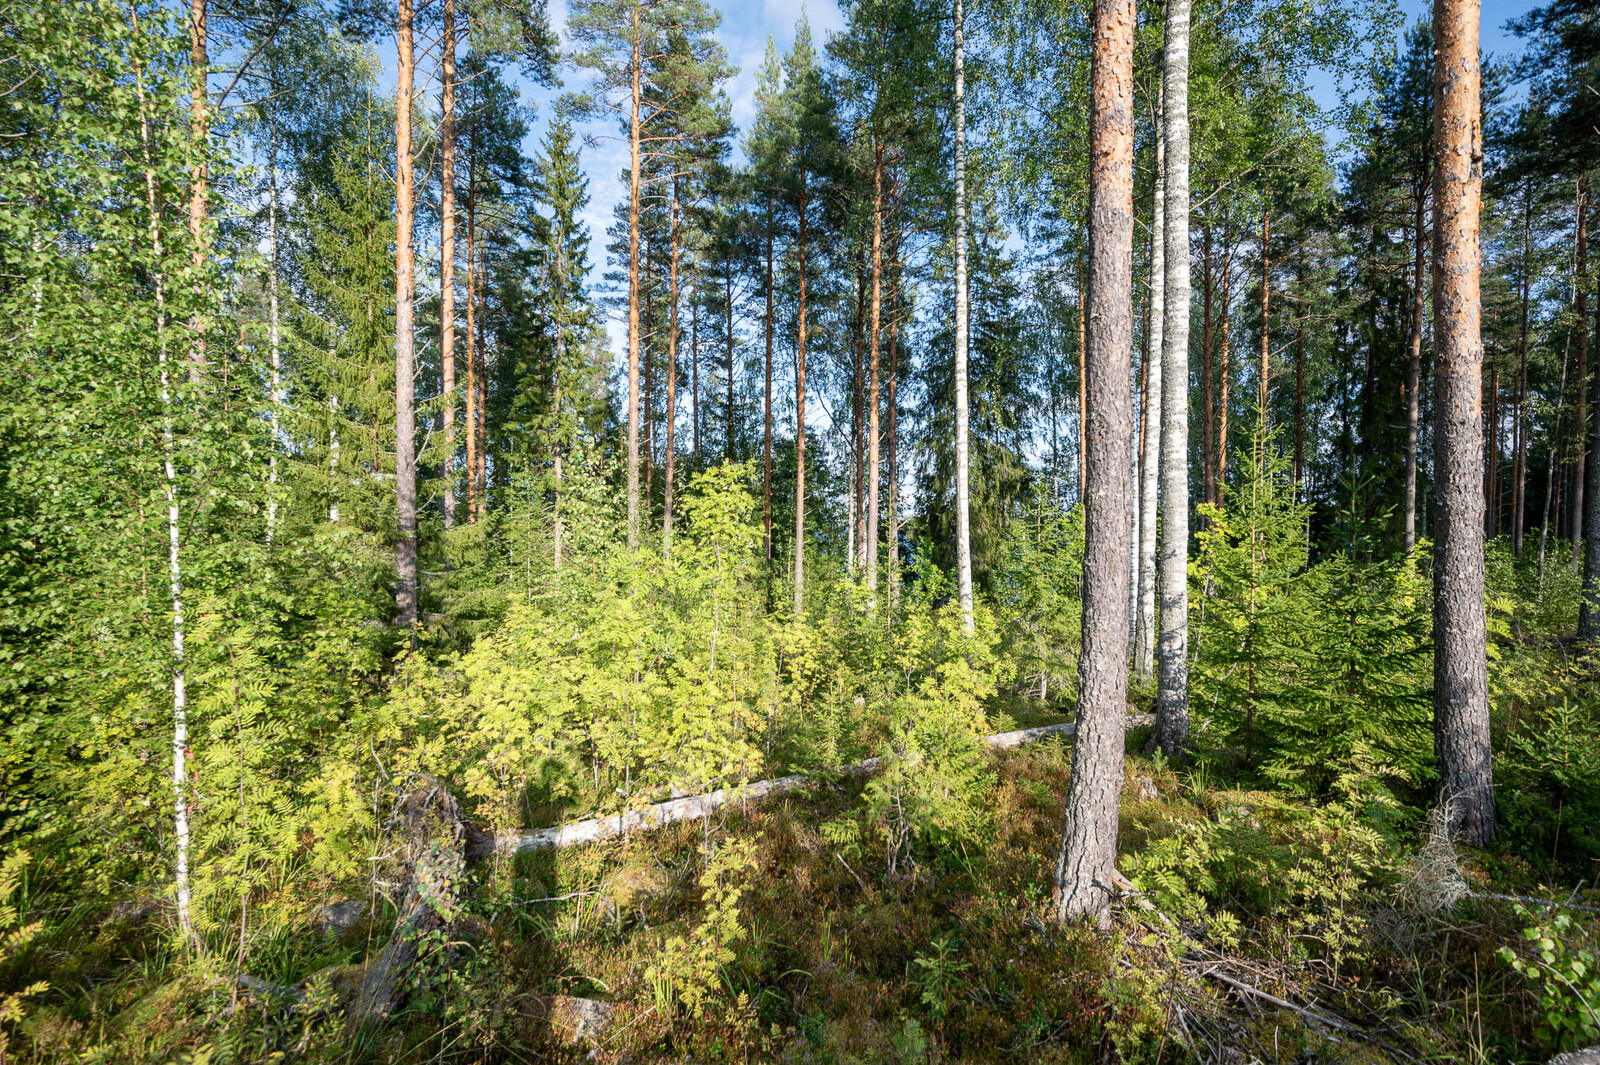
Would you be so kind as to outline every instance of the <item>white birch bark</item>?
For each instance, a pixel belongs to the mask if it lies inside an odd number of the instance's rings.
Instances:
[[[1158,474],[1165,445],[1162,421],[1165,239],[1164,170],[1164,137],[1157,136],[1155,148],[1155,173],[1150,280],[1149,355],[1144,416],[1145,421],[1143,458],[1138,509],[1138,595],[1134,662],[1137,676],[1148,681],[1154,667]],[[1162,111],[1158,92],[1157,119],[1160,123]]]
[[[1166,385],[1161,414],[1162,456],[1161,474],[1162,512],[1161,517],[1159,670],[1154,745],[1170,756],[1182,752],[1188,741],[1187,666],[1188,606],[1187,586],[1188,508],[1188,353],[1190,318],[1189,165],[1188,71],[1189,57],[1190,0],[1170,0],[1167,6],[1163,96],[1165,270],[1165,320],[1163,332],[1163,371]]]
[[[965,631],[970,635],[974,630],[974,613],[970,529],[969,417],[968,406],[968,313],[965,182],[964,43],[964,20],[962,0],[955,0],[954,60],[955,70],[954,95],[955,217],[954,248],[955,292],[955,433],[958,590]]]
[[[281,434],[280,411],[282,400],[282,383],[278,254],[278,208],[279,192],[276,167],[275,115],[268,120],[268,165],[269,187],[268,216],[269,272],[268,287],[269,335],[269,415],[270,437],[268,480],[266,543],[270,547],[273,543],[277,521],[279,468],[278,461]]]

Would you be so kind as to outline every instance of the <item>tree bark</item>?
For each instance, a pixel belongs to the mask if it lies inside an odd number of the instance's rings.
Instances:
[[[1222,277],[1219,295],[1220,303],[1217,326],[1219,334],[1218,343],[1218,371],[1220,378],[1215,482],[1216,497],[1214,502],[1220,504],[1226,483],[1231,383],[1231,337],[1230,318],[1232,249],[1229,230],[1225,223],[1223,236],[1225,249],[1222,262]]]
[[[190,0],[191,74],[191,100],[190,113],[191,135],[196,150],[196,160],[190,167],[190,191],[188,214],[192,266],[196,279],[204,275],[208,195],[209,129],[207,76],[208,56],[207,0]],[[207,361],[206,321],[198,307],[191,319],[191,334],[188,372],[191,384],[197,383]]]
[[[1270,205],[1263,208],[1262,223],[1260,296],[1261,300],[1260,349],[1258,376],[1258,403],[1260,424],[1264,427],[1270,424],[1270,268],[1271,211]]]
[[[870,338],[870,369],[867,462],[868,475],[866,544],[865,557],[869,605],[875,610],[878,584],[880,465],[880,362],[883,202],[883,137],[875,135],[873,139],[873,225],[871,257]]]
[[[968,311],[966,231],[964,56],[964,20],[962,0],[955,0],[954,43],[955,76],[954,89],[954,156],[955,212],[954,235],[955,333],[955,420],[956,516],[958,588],[964,631],[970,636],[974,630],[974,609],[971,559],[968,382]]]
[[[1406,421],[1404,467],[1403,549],[1408,556],[1416,548],[1416,534],[1419,430],[1420,419],[1421,363],[1422,334],[1425,306],[1425,286],[1424,282],[1426,198],[1428,183],[1428,167],[1425,161],[1414,191],[1413,213],[1414,262],[1413,266],[1411,315],[1408,341],[1409,357],[1406,385]]]
[[[1512,548],[1519,558],[1524,547],[1527,466],[1528,462],[1528,429],[1527,420],[1528,380],[1527,368],[1530,291],[1530,264],[1532,196],[1531,175],[1524,181],[1524,198],[1525,202],[1520,287],[1520,301],[1514,443],[1514,470]]]
[[[1107,927],[1113,882],[1126,715],[1128,627],[1126,588],[1131,489],[1128,478],[1132,415],[1128,386],[1132,331],[1131,276],[1133,213],[1133,50],[1135,15],[1133,0],[1096,0],[1092,16],[1094,49],[1091,68],[1090,261],[1087,369],[1090,423],[1086,438],[1086,530],[1082,634],[1078,698],[1079,736],[1073,759],[1055,873],[1054,910],[1058,922],[1085,917]]]
[[[1078,261],[1077,351],[1079,364],[1078,383],[1078,425],[1079,445],[1078,468],[1078,499],[1080,503],[1086,502],[1086,465],[1088,424],[1087,401],[1087,351],[1086,328],[1087,300],[1085,277],[1085,253],[1080,250]]]
[[[1187,554],[1189,534],[1188,359],[1190,324],[1190,245],[1188,76],[1191,0],[1168,0],[1165,31],[1163,130],[1164,163],[1165,320],[1162,355],[1165,384],[1161,414],[1162,449],[1159,672],[1153,745],[1172,758],[1185,750],[1189,737],[1187,690],[1188,635]]]
[[[802,173],[799,199],[797,256],[798,262],[798,309],[796,363],[796,453],[795,530],[793,580],[793,609],[795,617],[802,617],[804,603],[805,449],[805,386],[807,330],[807,193],[805,177]]]
[[[774,313],[773,265],[774,245],[772,215],[772,195],[769,191],[767,200],[765,295],[765,379],[763,453],[763,489],[764,553],[769,566],[773,558],[772,526],[773,522],[772,494],[773,444],[773,367]]]
[[[456,415],[457,411],[455,349],[455,180],[456,124],[455,120],[456,58],[455,0],[443,0],[441,50],[441,111],[439,131],[441,151],[441,258],[440,263],[441,387],[446,401],[441,415],[444,441],[442,511],[443,526],[448,530],[456,524]]]
[[[268,282],[267,286],[269,327],[269,426],[270,431],[266,542],[269,547],[273,544],[277,521],[279,468],[278,453],[281,443],[282,374],[280,320],[280,293],[278,225],[279,188],[277,170],[276,107],[268,110],[267,166],[269,182],[268,213]],[[269,78],[269,85],[276,86],[276,78]]]
[[[1485,538],[1492,539],[1498,535],[1500,449],[1499,444],[1500,410],[1499,363],[1497,358],[1487,358],[1489,377],[1486,391],[1488,398],[1485,443]]]
[[[413,328],[414,302],[413,276],[414,166],[412,155],[412,132],[414,72],[412,0],[397,0],[397,65],[396,192],[397,214],[396,253],[396,487],[398,534],[396,554],[398,624],[414,634],[417,618],[417,546],[415,425],[414,398],[415,353]]]
[[[1217,503],[1217,488],[1215,458],[1216,385],[1213,362],[1213,346],[1212,232],[1208,221],[1203,230],[1202,299],[1202,338],[1201,347],[1202,361],[1201,378],[1203,410],[1202,415],[1202,437],[1203,501],[1210,504]]]
[[[665,423],[663,538],[663,554],[670,556],[673,525],[675,458],[675,439],[679,297],[679,180],[675,174],[672,184],[670,211],[669,292],[667,354],[667,389]]]
[[[1484,504],[1478,465],[1482,454],[1480,401],[1482,364],[1479,226],[1483,161],[1477,0],[1434,0],[1436,59],[1434,79],[1435,232],[1434,281],[1436,416],[1435,441],[1436,512],[1435,601],[1435,739],[1440,777],[1439,790],[1449,830],[1476,845],[1488,842],[1495,834],[1486,655],[1485,580],[1482,530]]]
[[[1589,376],[1588,361],[1587,290],[1587,202],[1588,180],[1587,171],[1580,171],[1577,182],[1576,254],[1574,297],[1576,316],[1576,354],[1574,460],[1570,510],[1571,514],[1572,564],[1575,572],[1581,567],[1583,554],[1585,511],[1586,451],[1588,436]]]
[[[887,508],[889,549],[887,562],[888,568],[887,597],[891,622],[898,598],[901,563],[898,535],[899,523],[898,501],[897,426],[898,398],[898,335],[900,299],[900,276],[899,267],[900,233],[895,207],[898,194],[898,180],[891,183],[891,215],[896,218],[891,233],[891,246],[889,260],[891,299],[889,318],[889,367],[887,401],[887,470],[888,495]]]
[[[628,385],[627,475],[628,543],[630,549],[638,548],[640,519],[639,438],[640,433],[639,394],[640,265],[639,261],[641,178],[640,174],[642,121],[641,109],[642,41],[641,12],[636,6],[632,14],[633,44],[631,55],[629,204]]]
[[[465,348],[466,375],[465,418],[466,444],[466,520],[470,524],[475,522],[477,510],[478,431],[479,413],[478,405],[476,329],[477,300],[476,175],[476,152],[468,159],[466,299]]]
[[[1592,642],[1600,639],[1600,389],[1596,389],[1594,402],[1595,410],[1593,435],[1589,446],[1594,449],[1595,461],[1589,462],[1586,501],[1588,512],[1585,519],[1587,534],[1584,556],[1582,590],[1580,602],[1579,639]],[[1587,334],[1588,324],[1585,317],[1580,317],[1578,326],[1581,335]],[[1579,274],[1580,293],[1587,287],[1587,271]],[[1579,298],[1580,311],[1586,307],[1586,294]],[[1596,316],[1600,319],[1600,307]]]
[[[1156,588],[1158,483],[1161,471],[1162,440],[1161,413],[1163,409],[1163,352],[1165,264],[1165,138],[1157,135],[1155,147],[1155,175],[1151,235],[1145,387],[1141,428],[1141,459],[1138,514],[1138,597],[1135,621],[1135,674],[1144,682],[1153,676],[1155,661]],[[1164,107],[1164,89],[1158,92],[1156,120],[1159,135]]]

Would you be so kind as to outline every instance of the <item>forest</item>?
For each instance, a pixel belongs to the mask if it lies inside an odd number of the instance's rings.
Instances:
[[[995,1063],[1600,1063],[1600,270],[1589,250],[1600,155],[1600,10],[1589,0],[1091,0],[819,0],[813,8],[687,0],[0,0],[0,1063]]]

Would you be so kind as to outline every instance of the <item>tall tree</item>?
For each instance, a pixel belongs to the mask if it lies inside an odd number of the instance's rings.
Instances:
[[[956,546],[959,596],[965,631],[971,635],[974,628],[970,507],[968,379],[968,298],[967,281],[965,105],[964,67],[964,17],[962,0],[954,0],[954,174],[955,369]]]
[[[396,36],[398,57],[396,103],[396,205],[395,303],[396,335],[395,346],[396,488],[398,539],[396,548],[397,624],[414,633],[417,617],[417,543],[415,421],[414,264],[413,241],[415,186],[412,135],[415,62],[413,49],[414,11],[412,0],[397,0]]]
[[[1479,465],[1482,452],[1481,395],[1482,362],[1479,227],[1482,174],[1481,85],[1478,0],[1435,0],[1434,141],[1434,261],[1433,266],[1436,404],[1435,453],[1436,506],[1434,730],[1440,777],[1439,798],[1448,814],[1448,830],[1477,845],[1493,839],[1496,827],[1487,685],[1483,489]]]
[[[1091,134],[1090,169],[1088,348],[1085,353],[1089,423],[1085,436],[1085,538],[1082,639],[1078,684],[1078,728],[1055,872],[1054,909],[1059,922],[1084,916],[1106,926],[1112,894],[1125,730],[1129,628],[1127,601],[1131,487],[1128,462],[1132,417],[1128,383],[1132,336],[1133,41],[1136,21],[1133,0],[1096,0],[1092,13]]]
[[[1190,326],[1190,214],[1189,191],[1190,136],[1188,100],[1190,19],[1190,0],[1167,0],[1163,79],[1162,140],[1165,146],[1163,240],[1165,244],[1163,375],[1167,385],[1161,405],[1162,479],[1159,671],[1153,744],[1169,756],[1177,756],[1188,742],[1188,646],[1189,439],[1188,358]]]

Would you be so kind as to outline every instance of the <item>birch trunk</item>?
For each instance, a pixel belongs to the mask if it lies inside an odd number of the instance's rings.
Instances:
[[[1434,285],[1436,410],[1435,473],[1437,489],[1435,579],[1435,738],[1440,778],[1439,791],[1450,832],[1473,844],[1486,843],[1496,835],[1487,684],[1482,482],[1478,471],[1482,453],[1480,400],[1482,362],[1479,235],[1483,152],[1482,146],[1479,51],[1479,3],[1475,0],[1434,0],[1436,59],[1433,87],[1435,180]]]
[[[955,213],[954,236],[955,332],[955,421],[956,515],[958,592],[965,632],[970,635],[974,630],[974,613],[970,527],[969,416],[968,407],[968,311],[966,236],[964,64],[964,17],[962,0],[955,0],[954,37],[955,80],[954,85],[954,153]]]
[[[875,136],[873,142],[873,225],[871,259],[869,405],[867,456],[867,514],[865,560],[870,609],[875,610],[877,603],[879,541],[880,451],[880,354],[883,208],[883,145],[881,136]]]
[[[796,444],[797,470],[796,474],[793,608],[796,618],[802,616],[804,581],[805,463],[805,392],[807,324],[806,283],[807,279],[807,210],[805,180],[802,174],[798,231],[798,311],[796,365]]]
[[[1147,331],[1147,365],[1141,455],[1139,518],[1138,602],[1136,618],[1135,671],[1140,680],[1148,680],[1154,671],[1158,487],[1164,443],[1161,421],[1163,406],[1163,360],[1165,260],[1165,137],[1157,136],[1155,150],[1155,180],[1150,265],[1149,320]],[[1164,122],[1164,87],[1158,94],[1157,124]]]
[[[773,381],[774,303],[773,272],[774,243],[772,217],[772,196],[769,191],[767,198],[765,293],[765,378],[763,432],[763,509],[765,558],[770,567],[773,557],[772,525],[773,521],[772,501],[773,427]]]
[[[168,356],[164,256],[150,119],[140,64],[135,64],[135,82],[140,114],[140,132],[143,155],[156,320],[159,381],[162,412],[163,487],[167,504],[167,537],[170,603],[172,612],[171,663],[173,726],[171,745],[174,830],[174,879],[178,925],[187,944],[200,946],[192,922],[189,866],[191,835],[186,787],[188,746],[183,593],[183,575],[181,563],[181,514],[176,473],[173,387]]]
[[[663,537],[662,549],[664,556],[670,556],[673,527],[675,460],[675,434],[677,383],[677,352],[679,327],[679,179],[673,176],[670,210],[669,295],[667,353],[667,388],[665,422]]]
[[[280,320],[280,288],[278,250],[278,214],[279,192],[276,167],[276,110],[269,110],[268,125],[267,164],[269,183],[268,216],[268,258],[269,408],[269,429],[270,433],[266,537],[267,546],[272,546],[277,526],[279,469],[278,457],[281,435],[282,381]],[[276,85],[273,77],[268,85]]]
[[[413,328],[413,278],[414,162],[412,156],[412,132],[414,73],[412,0],[397,0],[397,47],[398,51],[396,157],[397,236],[396,241],[396,489],[398,532],[396,555],[397,583],[396,600],[399,626],[414,632],[417,619],[417,563],[416,460],[414,442],[414,390],[415,356]]]
[[[191,76],[190,130],[196,153],[196,160],[190,167],[190,193],[188,211],[192,269],[197,279],[203,275],[208,211],[208,152],[209,130],[207,70],[208,66],[208,19],[207,0],[190,0]],[[189,377],[191,384],[197,383],[207,361],[206,323],[203,314],[197,309],[190,321]]]
[[[1169,0],[1166,12],[1162,140],[1165,145],[1164,193],[1165,291],[1162,358],[1165,387],[1161,409],[1162,452],[1159,670],[1154,745],[1171,758],[1187,747],[1189,728],[1187,695],[1188,643],[1187,551],[1189,536],[1188,429],[1188,356],[1190,325],[1190,247],[1188,74],[1189,64],[1190,0]]]
[[[1072,762],[1062,833],[1056,861],[1053,905],[1058,922],[1085,917],[1107,927],[1113,881],[1126,718],[1128,621],[1126,610],[1127,550],[1132,485],[1127,477],[1132,415],[1128,388],[1132,325],[1131,291],[1133,148],[1133,51],[1135,16],[1133,0],[1096,0],[1092,14],[1094,48],[1091,72],[1090,248],[1087,370],[1090,425],[1086,434],[1086,532],[1082,634],[1078,698],[1078,740]]]
[[[1420,409],[1422,332],[1425,306],[1424,268],[1425,264],[1425,224],[1427,169],[1425,165],[1414,192],[1413,217],[1414,254],[1412,302],[1409,343],[1409,358],[1406,389],[1407,414],[1404,463],[1403,546],[1407,556],[1414,551],[1416,542],[1418,460]]]

